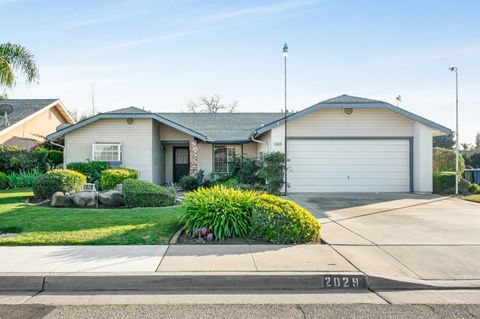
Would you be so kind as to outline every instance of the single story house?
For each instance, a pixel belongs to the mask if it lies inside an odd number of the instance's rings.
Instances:
[[[343,95],[319,103],[287,116],[287,147],[289,192],[432,192],[432,137],[450,133],[450,129],[391,104],[376,100]],[[203,170],[206,177],[229,172],[233,158],[238,155],[251,156],[264,152],[280,151],[285,153],[285,124],[284,113],[153,113],[134,107],[130,107],[110,112],[102,113],[50,134],[47,139],[54,140],[63,139],[65,147],[64,158],[65,164],[80,161],[104,161],[139,170],[141,179],[160,184],[178,181],[181,176]]]
[[[15,145],[27,149],[32,147],[40,142],[44,142],[47,135],[55,132],[58,126],[64,124],[74,124],[75,122],[68,112],[64,105],[57,99],[2,99],[0,102],[0,145]]]

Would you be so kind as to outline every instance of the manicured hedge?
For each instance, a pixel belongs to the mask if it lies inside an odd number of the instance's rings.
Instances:
[[[102,172],[110,168],[110,164],[106,162],[93,161],[91,162],[72,162],[67,164],[67,168],[81,173],[87,177],[87,182],[92,183],[96,183],[94,182],[101,180]]]
[[[133,169],[121,168],[115,169],[109,169],[105,170],[101,173],[100,186],[103,190],[112,189],[118,184],[122,184],[123,181],[127,179],[138,179],[138,171]]]
[[[38,178],[37,178],[33,184],[33,192],[37,198],[46,199],[50,199],[53,194],[58,191],[65,192],[73,190],[77,191],[81,191],[82,185],[86,183],[86,177],[82,174],[72,170],[64,169],[55,169],[49,171]]]
[[[169,206],[175,204],[176,194],[175,189],[162,187],[158,185],[145,181],[133,179],[127,179],[123,181],[122,186],[125,204],[128,207],[156,207]]]
[[[450,192],[451,190],[455,188],[455,172],[434,172],[433,175],[433,192],[439,194]]]
[[[319,240],[321,226],[317,219],[305,209],[291,201],[267,194],[262,194],[259,197],[252,215],[251,224],[251,236],[257,239],[277,244],[302,243],[315,241]]]
[[[182,220],[187,234],[194,236],[197,230],[201,228],[206,227],[213,233],[215,240],[222,241],[227,238],[232,237],[246,237],[250,231],[250,218],[256,202],[258,193],[251,191],[244,191],[231,188],[221,185],[217,185],[210,188],[200,188],[192,192],[186,194],[186,198],[182,203],[182,209],[183,213]]]
[[[41,150],[37,151],[29,151],[21,148],[17,146],[0,146],[0,171],[6,174],[13,172],[22,172],[32,170],[37,170],[43,173],[49,168],[48,156],[49,152]]]

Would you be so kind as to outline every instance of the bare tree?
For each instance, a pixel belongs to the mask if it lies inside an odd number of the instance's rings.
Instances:
[[[201,112],[208,113],[213,113],[226,112],[231,113],[236,112],[239,102],[235,101],[231,103],[226,103],[221,101],[221,97],[218,95],[214,95],[210,96],[201,96],[198,102],[191,101],[191,100],[187,102],[186,107],[189,112],[197,113]]]
[[[480,133],[479,131],[476,135],[475,140],[475,148],[480,149]]]
[[[470,149],[471,145],[472,144],[466,143],[461,143],[461,148],[462,146],[463,151],[466,151]]]
[[[70,115],[75,121],[76,122],[78,122],[91,117],[95,115],[96,114],[81,113],[76,109],[69,111]]]

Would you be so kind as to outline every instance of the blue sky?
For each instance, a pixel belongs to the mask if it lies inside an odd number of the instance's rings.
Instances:
[[[291,109],[300,110],[319,101],[345,93],[395,103],[395,97],[400,94],[404,100],[399,106],[454,129],[454,75],[447,70],[450,65],[458,66],[460,74],[461,142],[473,142],[476,132],[480,130],[480,5],[480,1],[426,1],[299,0],[239,1],[153,1],[146,0],[98,1],[0,0],[0,42],[12,42],[22,44],[33,51],[40,67],[41,77],[39,85],[25,86],[21,79],[9,96],[15,98],[59,97],[68,108],[86,112],[91,108],[91,84],[95,85],[95,97],[97,108],[102,111],[133,105],[156,111],[183,111],[187,101],[203,95],[220,94],[226,102],[238,100],[240,111],[279,111],[283,104],[283,62],[281,52],[284,41],[291,48],[288,61],[289,103]]]

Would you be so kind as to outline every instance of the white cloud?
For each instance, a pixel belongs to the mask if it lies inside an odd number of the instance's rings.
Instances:
[[[187,31],[183,31],[164,35],[156,37],[152,37],[139,39],[135,40],[127,41],[109,46],[103,48],[100,50],[108,50],[122,48],[139,45],[151,43],[159,42],[171,39],[178,38],[194,34],[200,32],[200,30],[185,30]]]
[[[294,9],[311,5],[318,1],[306,0],[302,1],[286,1],[263,5],[257,5],[234,10],[221,12],[208,15],[203,17],[202,20],[208,22],[221,21],[233,19],[248,16],[257,16],[274,14],[289,11]]]

